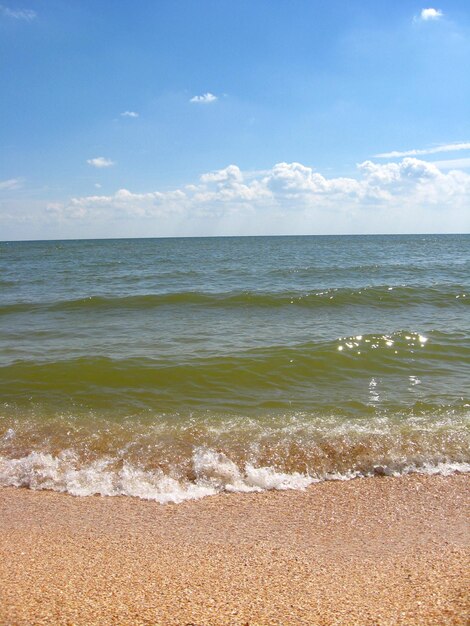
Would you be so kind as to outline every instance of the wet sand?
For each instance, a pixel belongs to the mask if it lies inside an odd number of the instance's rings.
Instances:
[[[74,497],[56,493],[0,488],[0,624],[117,624],[199,624],[204,625],[307,624],[405,624],[466,624],[470,616],[470,549],[468,476],[456,475],[449,477],[410,476],[401,478],[383,477],[317,484],[303,492],[273,492],[257,494],[226,494],[178,505],[162,505],[130,498]]]

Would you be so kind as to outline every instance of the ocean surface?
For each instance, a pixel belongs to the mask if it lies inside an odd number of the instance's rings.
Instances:
[[[315,481],[412,472],[443,473],[469,470],[470,366],[470,235],[414,236],[330,236],[113,240],[0,243],[0,485],[64,491],[77,495],[130,495],[168,503],[227,491],[302,488]]]

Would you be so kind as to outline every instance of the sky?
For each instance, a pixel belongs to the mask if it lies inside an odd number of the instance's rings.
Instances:
[[[0,240],[183,236],[470,232],[470,0],[258,0],[0,0]]]

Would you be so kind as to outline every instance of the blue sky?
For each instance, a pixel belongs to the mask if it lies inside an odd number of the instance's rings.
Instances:
[[[0,239],[248,234],[398,232],[468,232],[470,225],[470,7],[468,0],[417,2],[413,0],[237,0],[95,1],[0,0]]]

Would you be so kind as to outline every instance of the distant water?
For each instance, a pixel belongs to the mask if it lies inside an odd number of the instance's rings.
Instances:
[[[387,473],[468,471],[470,467],[469,436],[470,392],[470,235],[419,236],[277,237],[121,240],[0,243],[0,484],[59,490],[76,494],[131,495],[168,502],[228,491],[301,488],[315,481]]]

